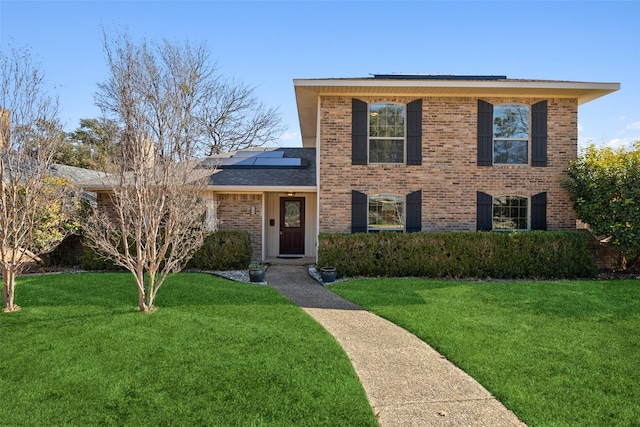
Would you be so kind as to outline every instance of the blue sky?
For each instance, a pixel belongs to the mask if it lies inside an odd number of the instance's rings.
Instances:
[[[99,110],[93,105],[97,84],[106,80],[106,70],[102,44],[102,28],[126,30],[135,38],[205,41],[225,76],[255,86],[257,96],[266,105],[279,107],[288,130],[278,145],[301,146],[293,84],[293,78],[364,77],[376,73],[417,73],[505,75],[509,78],[538,79],[621,83],[621,90],[581,106],[579,110],[579,141],[618,146],[640,139],[640,32],[638,28],[640,2],[636,1],[387,1],[115,1],[20,1],[0,0],[0,46],[28,46],[43,69],[52,88],[59,95],[62,108],[61,117],[68,131],[77,128],[80,119],[99,117]]]

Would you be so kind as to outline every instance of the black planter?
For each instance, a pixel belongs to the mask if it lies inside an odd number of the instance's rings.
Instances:
[[[249,269],[249,277],[251,282],[264,282],[265,278],[265,271],[264,267],[259,269]]]
[[[335,268],[333,267],[322,267],[320,270],[320,274],[322,282],[325,283],[330,283],[335,281],[336,280],[337,272]]]

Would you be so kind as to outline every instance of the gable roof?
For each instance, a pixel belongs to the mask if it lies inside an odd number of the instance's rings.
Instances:
[[[620,89],[620,83],[575,82],[565,81],[508,79],[504,76],[417,75],[392,74],[361,78],[293,79],[303,144],[304,148],[315,146],[317,128],[318,100],[319,95],[350,96],[368,96],[375,95],[408,96],[478,97],[482,96],[501,97],[571,98],[577,100],[580,105]]]
[[[316,191],[316,167],[315,163],[316,150],[312,148],[264,148],[259,149],[242,150],[231,154],[205,159],[200,166],[215,168],[209,180],[208,186],[212,189],[218,191]]]

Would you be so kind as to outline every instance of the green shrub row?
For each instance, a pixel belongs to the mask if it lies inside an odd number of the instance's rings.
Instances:
[[[250,237],[249,233],[245,231],[229,230],[217,230],[206,238],[201,248],[197,250],[187,264],[186,268],[206,270],[229,270],[246,269],[250,263],[252,251]],[[82,267],[86,270],[112,271],[123,270],[123,268],[115,265],[110,261],[105,260],[99,256],[96,252],[87,245],[85,245]]]
[[[339,277],[412,277],[449,278],[486,278],[505,279],[528,278],[581,278],[592,277],[598,272],[588,250],[589,236],[581,233],[532,231],[507,233],[489,232],[419,233],[323,234],[319,235],[318,266],[336,266]]]
[[[204,244],[194,255],[187,265],[187,268],[201,269],[206,270],[240,270],[248,268],[251,260],[252,253],[250,236],[248,232],[237,230],[218,230],[206,238]]]

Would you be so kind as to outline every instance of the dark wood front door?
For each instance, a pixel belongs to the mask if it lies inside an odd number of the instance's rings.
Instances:
[[[305,243],[304,239],[305,235],[305,218],[304,214],[305,210],[305,199],[302,197],[280,197],[280,255],[304,255],[305,251]]]

